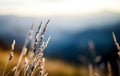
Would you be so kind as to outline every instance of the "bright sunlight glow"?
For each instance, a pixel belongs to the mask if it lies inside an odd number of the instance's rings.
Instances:
[[[0,14],[4,15],[8,14],[7,15],[13,14],[11,15],[27,16],[46,16],[63,15],[81,15],[97,12],[104,11],[108,11],[119,12],[120,14],[120,1],[118,0],[0,0]]]

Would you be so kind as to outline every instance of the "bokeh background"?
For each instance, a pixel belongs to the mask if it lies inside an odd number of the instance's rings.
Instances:
[[[46,34],[46,38],[51,35],[51,39],[50,42],[44,52],[45,53],[46,63],[46,71],[52,76],[87,76],[86,71],[88,72],[88,65],[89,63],[97,65],[100,65],[104,63],[104,68],[107,73],[107,63],[110,62],[114,76],[118,76],[119,70],[116,59],[117,60],[118,59],[117,50],[113,40],[112,33],[113,32],[114,32],[117,38],[119,44],[120,42],[120,1],[118,0],[0,0],[0,40],[1,56],[6,55],[6,53],[9,53],[10,46],[12,42],[12,40],[16,39],[16,44],[15,51],[18,55],[18,57],[21,50],[26,37],[27,37],[30,28],[33,23],[36,22],[35,30],[36,32],[41,20],[45,24],[48,19],[50,19],[50,21]],[[95,64],[94,61],[94,55],[96,56],[100,56],[100,61]],[[92,47],[93,49],[94,47],[94,51],[90,51]],[[5,63],[1,61],[1,66]]]

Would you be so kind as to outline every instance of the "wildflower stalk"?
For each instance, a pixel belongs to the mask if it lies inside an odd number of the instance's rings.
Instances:
[[[93,41],[91,41],[88,43],[90,54],[91,52],[91,56],[92,56],[94,60],[91,62],[94,64],[89,64],[89,76],[99,76],[99,75],[96,68],[96,63],[100,62],[101,60],[101,56],[97,55],[97,52],[95,50],[95,45]]]
[[[37,31],[35,35],[35,39],[34,46],[35,48],[38,43],[38,38],[40,30],[42,25],[42,21],[41,20],[40,26],[39,26]]]
[[[48,38],[46,42],[43,42],[44,37],[47,27],[48,24],[50,20],[48,20],[47,23],[46,23],[44,28],[43,29],[43,30],[40,35],[40,39],[38,42],[37,37],[39,36],[36,36],[40,33],[36,33],[35,39],[35,43],[38,43],[36,44],[35,45],[34,50],[33,50],[35,54],[35,57],[30,64],[28,68],[27,75],[28,76],[33,76],[36,70],[39,68],[41,69],[40,72],[40,76],[44,76],[44,66],[43,68],[44,64],[44,60],[45,60],[43,56],[43,52],[45,48],[46,48],[48,43],[50,39],[50,37]],[[40,30],[38,27],[38,32]]]
[[[12,68],[5,76],[8,76],[10,73],[15,71],[16,70],[16,66]]]
[[[112,76],[112,72],[111,67],[109,61],[107,64],[108,72],[108,76]]]
[[[27,52],[26,47],[31,39],[32,39],[34,29],[35,23],[34,23],[31,28],[29,32],[29,34],[25,41],[24,46],[23,44],[23,48],[20,55],[17,65],[14,75],[15,76],[17,76],[18,69],[21,61],[23,57],[26,53]]]
[[[26,76],[26,74],[28,67],[29,60],[26,58],[25,57],[24,66],[24,76]]]
[[[91,62],[88,67],[89,69],[89,76],[94,76],[93,64],[92,66]]]
[[[5,72],[9,59],[7,59],[5,65],[2,76],[4,76]]]
[[[44,28],[41,34],[40,35],[40,39],[41,40],[37,41],[37,45],[36,45],[34,50],[33,50],[36,55],[37,51],[36,52],[37,48],[38,48],[42,45],[44,37],[48,24],[50,21],[49,19],[46,23]],[[37,39],[37,38],[36,37],[36,39]]]
[[[28,69],[27,76],[32,76],[33,75],[35,70],[39,67],[41,68],[41,72],[40,73],[41,75],[39,76],[43,76],[44,72],[43,73],[44,69],[44,61],[43,52],[45,48],[46,48],[48,43],[50,39],[50,37],[49,37],[46,42],[46,43],[43,42],[40,48],[37,49],[38,52],[36,54],[34,59],[31,64],[30,64]]]
[[[118,43],[115,35],[113,31],[112,33],[112,37],[113,35],[114,42],[118,50],[118,54],[120,58],[120,47]]]
[[[11,46],[10,54],[6,61],[5,65],[2,76],[6,75],[5,74],[5,71],[8,64],[8,62],[12,60],[14,55],[13,56],[13,52],[15,44],[15,40],[13,40],[13,42]]]

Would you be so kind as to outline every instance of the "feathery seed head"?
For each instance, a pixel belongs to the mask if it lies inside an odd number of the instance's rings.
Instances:
[[[13,42],[11,46],[11,50],[14,50],[14,48],[16,41],[14,39]]]
[[[9,60],[13,60],[12,59],[14,56],[13,52],[15,45],[15,44],[16,43],[14,39],[13,42],[11,46],[10,55],[9,56]]]

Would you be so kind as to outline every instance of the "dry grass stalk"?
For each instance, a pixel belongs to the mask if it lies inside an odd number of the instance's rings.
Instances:
[[[22,60],[23,56],[25,56],[27,52],[27,46],[29,42],[32,38],[33,35],[34,25],[32,25],[31,29],[30,29],[28,37],[26,39],[21,52],[17,65],[17,67],[16,65],[14,70],[14,68],[7,73],[8,76],[11,72],[14,72],[14,76],[20,76],[18,75],[23,74],[24,76],[28,75],[26,76],[30,76],[34,75],[35,71],[39,68],[40,68],[39,76],[47,76],[48,74],[49,73],[45,73],[44,70],[44,66],[45,60],[43,56],[43,52],[44,50],[47,46],[49,42],[50,38],[49,36],[45,43],[44,40],[43,42],[45,34],[48,24],[50,20],[48,20],[45,25],[45,27],[44,27],[42,32],[40,33],[40,27],[41,29],[42,22],[41,22],[39,27],[35,35],[34,48],[33,46],[34,50],[31,51],[34,51],[34,56],[28,60],[27,57],[25,58],[24,65],[22,68],[19,68],[20,64]],[[4,76],[6,67],[8,63],[8,61],[12,60],[13,56],[13,51],[11,50],[14,50],[15,42],[15,40],[13,40],[13,44],[11,46],[10,55],[6,62],[5,67],[3,72],[3,76]],[[40,38],[39,36],[39,32],[40,34]]]
[[[37,31],[35,35],[35,39],[34,46],[35,48],[38,43],[38,38],[40,30],[42,25],[42,21],[41,20],[40,26],[39,26]]]
[[[15,41],[14,39],[13,42],[11,46],[10,54],[6,61],[5,65],[2,76],[6,75],[5,74],[5,71],[8,64],[8,62],[12,60],[14,55],[13,54],[14,47],[16,42]]]
[[[112,76],[112,70],[109,62],[107,63],[108,71],[108,76]]]
[[[88,44],[90,53],[94,60],[91,62],[94,63],[94,65],[90,64],[89,65],[89,76],[99,76],[99,73],[98,75],[97,70],[95,64],[98,63],[101,61],[101,56],[99,55],[97,55],[97,53],[95,49],[95,45],[93,41],[89,41]]]
[[[117,63],[119,72],[118,70],[119,73],[119,76],[120,76],[120,60],[118,58]]]
[[[114,42],[118,50],[118,54],[120,58],[120,47],[118,43],[115,35],[113,31],[112,33],[112,37],[113,35]]]
[[[90,63],[88,67],[89,69],[89,76],[100,76],[96,71],[96,69],[94,69],[93,65]]]
[[[45,48],[46,48],[48,43],[50,39],[50,36],[45,43],[43,42],[41,46],[39,47],[41,48],[37,48],[37,53],[36,51],[35,57],[31,64],[30,64],[28,69],[27,76],[32,76],[35,70],[40,67],[41,69],[41,75],[39,76],[43,76],[44,74],[43,70],[44,72],[44,67],[43,69],[44,65],[44,61],[43,52]]]
[[[94,76],[101,76],[97,73],[94,73]]]
[[[27,70],[27,76],[31,76],[34,75],[35,70],[39,67],[41,67],[42,70],[43,68],[42,67],[44,64],[43,51],[47,46],[48,43],[50,39],[50,36],[48,39],[45,43],[43,41],[44,37],[48,24],[50,20],[48,20],[47,23],[46,23],[44,28],[40,35],[40,39],[38,42],[38,38],[40,30],[42,23],[43,22],[41,22],[37,32],[36,32],[34,45],[34,49],[35,57],[28,67],[29,68],[25,70]],[[43,73],[40,75],[43,76]],[[25,73],[24,75],[26,75]]]
[[[95,57],[97,53],[96,53],[95,49],[95,45],[93,41],[89,41],[88,43],[90,54],[91,52],[92,57]]]
[[[44,75],[44,76],[48,76],[48,73],[47,73],[45,74]]]
[[[24,76],[26,76],[26,73],[28,68],[29,60],[26,58],[25,57],[24,65],[23,69],[24,67]]]
[[[12,68],[6,75],[7,76],[9,76],[10,73],[15,71],[16,70],[16,66]]]
[[[42,32],[41,32],[39,41],[38,42],[38,38],[40,30],[42,23],[43,22],[41,22],[39,27],[36,33],[35,37],[34,48],[33,46],[34,50],[33,49],[34,53],[34,59],[32,60],[30,60],[30,64],[28,66],[26,70],[28,70],[23,74],[29,76],[35,75],[34,74],[34,72],[38,69],[36,68],[41,68],[41,75],[39,76],[43,76],[44,74],[43,69],[44,69],[43,65],[44,67],[44,61],[43,52],[45,48],[46,48],[48,43],[50,39],[50,37],[48,38],[46,42],[43,42],[44,37],[48,24],[50,20],[49,19],[45,25],[45,27],[44,27]]]
[[[14,76],[17,76],[17,72],[21,61],[24,55],[26,54],[27,50],[26,46],[27,46],[29,42],[32,38],[34,29],[35,23],[34,23],[31,28],[29,32],[29,34],[25,41],[24,46],[23,44],[23,49],[22,50],[18,61],[16,70]]]
[[[120,46],[119,43],[117,41],[116,37],[114,32],[112,32],[112,35],[114,40],[114,42],[118,50],[118,55],[120,59]],[[119,63],[120,62],[119,59],[117,60],[118,68],[119,71],[118,71],[120,76],[120,66]],[[113,76],[111,74],[107,76]],[[110,71],[111,71],[111,67],[110,67]],[[109,65],[109,66],[111,66]]]
[[[97,71],[98,70],[94,69],[93,65],[91,63],[88,65],[89,71],[89,76],[100,76]]]
[[[94,74],[93,65],[91,64],[90,63],[88,67],[89,69],[89,76],[94,76]]]
[[[101,61],[102,57],[99,55],[97,55],[97,53],[95,49],[95,45],[93,41],[89,41],[88,43],[89,49],[90,52],[92,57],[93,57],[94,61],[93,59],[93,63],[97,63]]]
[[[36,52],[37,48],[38,48],[42,45],[44,37],[48,24],[50,21],[49,19],[46,23],[44,28],[40,35],[40,40],[36,43],[38,43],[35,48],[34,51],[36,54],[37,50]]]

